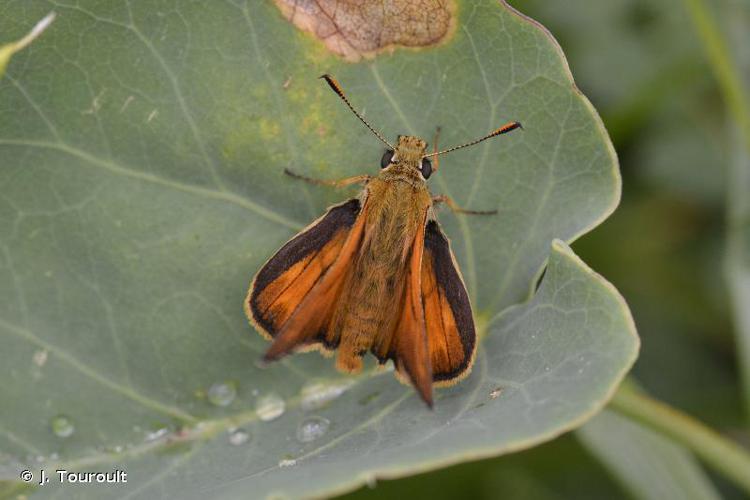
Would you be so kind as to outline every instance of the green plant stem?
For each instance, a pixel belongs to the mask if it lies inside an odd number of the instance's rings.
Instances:
[[[611,401],[609,407],[666,436],[690,450],[706,464],[729,479],[750,495],[750,453],[735,443],[722,436],[699,421],[662,402],[645,395],[628,383],[623,383]]]
[[[727,109],[734,120],[740,128],[746,147],[750,152],[750,104],[744,89],[740,75],[732,61],[727,44],[705,0],[684,0],[685,4],[703,44],[714,75],[720,87]]]

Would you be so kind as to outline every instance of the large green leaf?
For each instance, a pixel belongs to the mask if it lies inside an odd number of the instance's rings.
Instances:
[[[563,242],[591,228],[612,211],[619,198],[619,175],[610,142],[590,104],[575,88],[559,48],[544,29],[501,4],[487,1],[460,5],[454,38],[433,49],[400,51],[358,64],[343,63],[285,21],[272,4],[249,2],[193,4],[163,2],[54,4],[58,19],[42,39],[14,58],[0,84],[0,330],[5,381],[0,387],[0,478],[16,482],[20,468],[61,467],[71,470],[128,470],[128,485],[75,490],[93,496],[220,496],[325,494],[357,485],[371,477],[402,475],[458,461],[525,448],[576,426],[600,409],[635,358],[638,343],[626,305],[612,287],[575,257]],[[299,355],[262,370],[255,363],[267,343],[248,326],[240,306],[252,275],[282,242],[333,202],[351,194],[312,188],[281,175],[284,166],[324,178],[376,171],[382,147],[316,78],[322,71],[334,73],[366,116],[390,137],[403,132],[429,137],[440,124],[445,145],[476,137],[511,119],[521,120],[527,129],[445,157],[431,183],[434,192],[451,194],[463,207],[500,210],[499,217],[442,216],[472,296],[483,337],[473,375],[451,389],[438,391],[435,411],[428,411],[412,391],[387,374],[342,377],[318,354]],[[19,1],[4,4],[0,33],[16,36],[51,7]],[[267,423],[254,408],[272,393],[285,402],[286,412]],[[300,425],[316,415],[330,424],[303,428],[327,431],[311,443],[298,440]],[[547,256],[550,263],[538,291],[527,305],[506,309],[529,296]],[[344,394],[320,408],[308,398],[311,390]],[[216,383],[236,389],[236,397],[207,392]]]

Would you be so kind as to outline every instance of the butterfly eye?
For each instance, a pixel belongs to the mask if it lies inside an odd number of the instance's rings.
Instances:
[[[429,178],[432,172],[432,167],[430,159],[424,158],[422,161],[420,169],[422,175],[425,179]]]
[[[387,150],[384,154],[381,159],[381,168],[385,168],[390,164],[392,159],[394,155],[394,151],[391,150]]]

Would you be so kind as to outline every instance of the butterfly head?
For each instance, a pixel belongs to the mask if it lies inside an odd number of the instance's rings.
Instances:
[[[396,168],[399,170],[406,170],[417,171],[425,180],[429,178],[432,172],[432,167],[431,162],[428,158],[424,158],[427,146],[426,142],[420,138],[413,136],[399,136],[395,149],[386,151],[381,160],[381,168]]]

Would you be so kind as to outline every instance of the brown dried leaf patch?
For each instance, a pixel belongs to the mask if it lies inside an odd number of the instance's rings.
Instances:
[[[323,42],[328,50],[351,62],[359,61],[363,57],[372,58],[380,52],[398,47],[420,48],[436,45],[448,39],[454,30],[456,8],[453,0],[275,0],[283,15],[298,28],[310,33]]]

